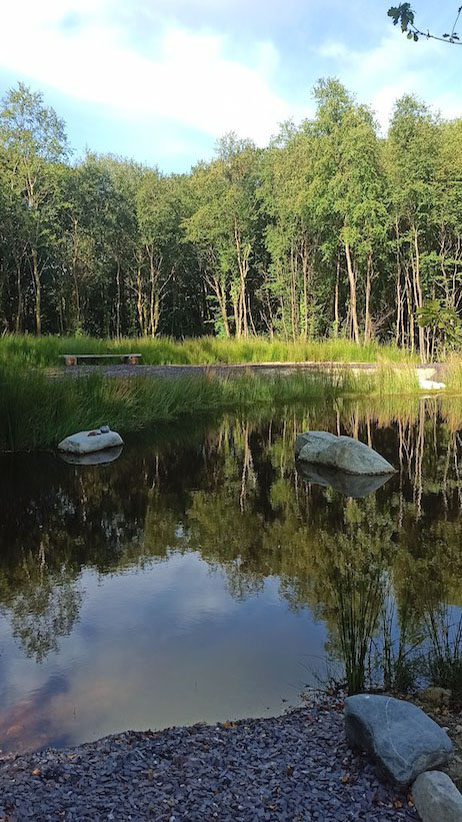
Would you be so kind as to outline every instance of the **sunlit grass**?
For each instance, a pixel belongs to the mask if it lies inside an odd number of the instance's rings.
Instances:
[[[89,353],[141,353],[143,364],[188,364],[192,365],[221,363],[226,364],[270,362],[394,362],[398,363],[416,361],[415,357],[408,352],[393,346],[386,346],[371,342],[366,345],[358,345],[346,339],[329,339],[313,341],[297,341],[271,340],[261,337],[242,339],[224,339],[212,337],[195,338],[178,341],[168,338],[123,338],[119,340],[99,339],[84,336],[72,337],[17,335],[12,334],[0,337],[0,359],[17,360],[37,366],[56,366],[60,364],[60,355],[70,353],[80,354]]]
[[[289,375],[262,376],[253,374],[226,377],[200,375],[170,379],[134,377],[128,378],[109,378],[97,373],[87,377],[70,377],[67,369],[63,369],[61,377],[53,379],[33,359],[39,352],[44,365],[51,356],[47,346],[56,344],[56,338],[30,339],[39,346],[27,351],[27,337],[2,338],[0,346],[0,450],[27,450],[54,446],[63,437],[73,432],[107,423],[125,433],[145,430],[157,422],[170,422],[187,416],[216,415],[222,412],[245,409],[247,413],[265,408],[268,413],[282,405],[307,404],[319,399],[331,404],[359,403],[366,409],[366,417],[375,413],[378,419],[397,419],[412,406],[411,416],[417,412],[420,391],[413,364],[405,363],[396,369],[391,363],[381,363],[375,372],[337,369],[327,373],[303,371]],[[451,417],[453,429],[462,416],[457,398],[448,393],[448,398],[430,398],[432,402],[441,402],[442,416]],[[15,342],[24,347],[8,357],[6,346]],[[457,375],[456,366],[452,363],[453,373]]]

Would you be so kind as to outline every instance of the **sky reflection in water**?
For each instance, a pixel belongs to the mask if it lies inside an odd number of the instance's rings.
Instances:
[[[163,432],[147,443],[128,442],[118,462],[104,466],[71,466],[49,455],[1,458],[0,576],[0,747],[4,752],[48,745],[71,745],[129,728],[141,729],[278,713],[298,700],[303,686],[326,674],[326,643],[332,657],[339,651],[331,569],[343,551],[377,551],[376,544],[392,547],[396,599],[416,614],[422,585],[432,579],[426,600],[460,605],[461,484],[458,471],[458,410],[439,410],[432,401],[380,414],[357,404],[341,413],[333,409],[292,410],[272,420],[226,419],[215,429]],[[351,500],[332,488],[311,484],[295,471],[293,451],[294,434],[311,426],[357,436],[373,445],[401,471],[368,498]]]

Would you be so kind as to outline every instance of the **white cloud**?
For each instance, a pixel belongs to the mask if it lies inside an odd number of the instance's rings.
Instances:
[[[319,57],[333,60],[331,73],[338,74],[347,87],[355,92],[359,100],[370,103],[375,111],[383,129],[387,128],[394,101],[405,93],[415,93],[447,117],[460,116],[462,112],[462,94],[459,90],[460,56],[447,45],[433,41],[420,40],[417,44],[408,42],[399,31],[392,30],[375,47],[367,49],[352,49],[342,41],[327,40],[318,49]]]
[[[41,87],[46,86],[78,99],[111,107],[122,115],[163,118],[214,135],[233,129],[263,145],[282,120],[305,113],[297,110],[270,88],[279,57],[276,50],[270,42],[257,42],[246,64],[228,56],[231,45],[226,37],[212,32],[194,33],[172,23],[156,34],[153,56],[136,50],[126,37],[118,15],[116,0],[79,0],[78,5],[70,0],[47,0],[39,4],[32,0],[9,5],[2,12],[2,48],[0,52],[0,66]]]

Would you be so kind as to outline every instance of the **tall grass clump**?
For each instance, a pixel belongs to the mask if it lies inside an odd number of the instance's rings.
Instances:
[[[442,378],[446,386],[447,392],[460,394],[462,390],[462,357],[453,355],[448,360],[446,366],[444,375]]]
[[[462,706],[462,615],[456,616],[454,608],[443,605],[425,615],[425,627],[429,645],[427,659],[428,679],[435,685],[450,689],[452,693],[452,698],[455,703]]]
[[[285,403],[289,404],[335,396],[336,386],[317,377],[308,375],[283,377],[241,377],[230,379],[203,376],[169,379],[156,379],[136,377],[122,379],[108,378],[96,373],[86,377],[51,379],[39,369],[2,363],[0,367],[0,451],[13,451],[52,447],[62,438],[77,431],[93,428],[105,423],[125,434],[148,428],[158,422],[170,422],[187,416],[216,415],[223,411],[260,407],[273,408]]]

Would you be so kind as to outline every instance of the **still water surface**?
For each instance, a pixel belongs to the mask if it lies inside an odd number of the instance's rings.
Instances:
[[[53,455],[0,457],[0,749],[4,751],[76,744],[125,729],[155,729],[177,724],[276,714],[298,702],[302,688],[338,669],[339,650],[336,581],[343,567],[385,559],[398,614],[412,614],[415,625],[422,619],[422,598],[425,590],[425,607],[457,606],[461,603],[462,539],[462,480],[459,463],[462,406],[441,408],[432,400],[400,404],[400,408],[371,408],[358,403],[340,408],[289,409],[271,418],[226,418],[217,426],[198,425],[191,430],[165,429],[146,439],[128,441],[118,461],[105,466],[72,466]],[[387,484],[364,498],[352,499],[329,487],[311,483],[297,472],[293,456],[294,435],[311,427],[349,434],[371,444],[400,470]]]

